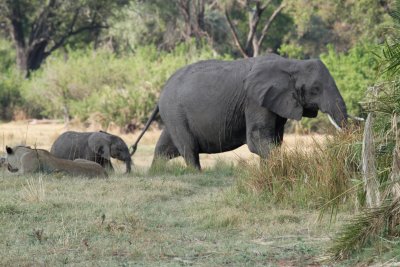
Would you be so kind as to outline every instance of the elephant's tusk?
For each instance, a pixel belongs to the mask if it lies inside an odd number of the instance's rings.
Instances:
[[[338,126],[338,125],[328,113],[328,116],[329,120],[334,127],[339,131],[342,131],[341,127]]]
[[[353,116],[349,114],[348,113],[348,117],[354,120],[359,121],[365,121],[365,119],[360,117]]]

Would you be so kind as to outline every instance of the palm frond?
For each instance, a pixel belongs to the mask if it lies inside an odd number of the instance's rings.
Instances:
[[[390,74],[388,75],[395,76],[400,70],[400,41],[395,39],[394,43],[390,44],[387,40],[386,42],[382,52],[383,54],[383,62],[385,65],[384,69],[383,67],[383,72],[386,72]]]
[[[348,222],[337,235],[333,241],[333,245],[328,249],[327,254],[332,261],[341,260],[350,256],[354,252],[360,250],[370,242],[389,232],[391,236],[400,234],[394,232],[399,224],[400,216],[400,198],[393,199],[388,199],[380,206],[375,208],[367,209],[363,212]]]

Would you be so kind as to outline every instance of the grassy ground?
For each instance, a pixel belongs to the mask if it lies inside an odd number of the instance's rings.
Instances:
[[[194,173],[179,166],[179,160],[164,172],[147,173],[158,131],[153,131],[143,140],[134,159],[137,168],[133,174],[125,175],[122,167],[107,180],[64,177],[57,175],[12,176],[4,171],[0,178],[0,262],[2,266],[24,266],[37,265],[56,266],[64,264],[83,266],[129,266],[133,265],[160,266],[200,265],[207,266],[294,266],[321,265],[318,261],[331,237],[346,214],[340,214],[337,223],[329,224],[329,217],[317,223],[318,211],[275,207],[238,194],[232,186],[235,182],[236,160],[240,158],[251,160],[251,154],[243,147],[233,152],[213,156],[207,155],[202,157],[202,163],[207,168],[201,173]],[[9,145],[24,143],[42,148],[49,148],[52,142],[65,128],[58,124],[0,124],[0,131],[3,135],[3,143]],[[306,147],[313,142],[301,137],[289,137],[284,140],[287,147],[293,142],[304,142]],[[133,144],[134,136],[121,135],[128,144]]]

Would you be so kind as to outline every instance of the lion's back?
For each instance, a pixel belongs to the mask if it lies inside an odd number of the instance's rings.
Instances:
[[[100,164],[93,162],[85,160],[86,161],[75,161],[57,158],[49,152],[45,150],[37,150],[39,158],[39,162],[42,164],[44,169],[49,172],[56,171],[62,171],[71,175],[76,176],[99,177],[108,177],[108,176],[105,170]]]

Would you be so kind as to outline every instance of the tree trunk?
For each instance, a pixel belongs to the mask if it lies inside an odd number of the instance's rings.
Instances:
[[[278,14],[282,11],[286,4],[283,3],[277,7],[267,21],[263,28],[261,32],[257,34],[258,25],[264,12],[267,8],[271,2],[270,0],[267,4],[261,5],[261,1],[254,1],[256,6],[252,6],[253,2],[247,0],[245,7],[248,11],[248,29],[247,39],[243,46],[241,42],[240,42],[238,33],[230,18],[229,14],[227,9],[225,9],[225,16],[227,20],[230,27],[235,44],[244,57],[254,57],[260,55],[260,49],[265,38],[265,37],[269,30],[272,23],[276,18]]]
[[[28,52],[26,56],[27,58],[27,67],[28,73],[27,73],[29,76],[29,71],[36,70],[39,68],[48,55],[45,51],[46,47],[47,47],[48,41],[46,40],[28,48]]]
[[[17,55],[17,65],[20,70],[24,75],[25,77],[29,77],[30,71],[37,70],[41,65],[48,55],[45,51],[47,44],[47,40],[41,43],[27,48],[24,47],[14,39],[14,44],[16,45]]]
[[[373,136],[372,127],[372,123],[373,118],[371,113],[369,113],[365,124],[362,147],[362,171],[364,184],[364,188],[366,195],[366,203],[368,208],[378,207],[381,203],[381,199],[379,189],[379,182],[377,178],[376,170],[375,157],[375,152]]]
[[[178,5],[182,16],[184,21],[184,35],[185,39],[193,37],[199,39],[205,35],[205,23],[204,19],[205,5],[205,0],[179,0]]]
[[[255,57],[259,55],[260,46],[259,45],[258,40],[257,38],[253,38],[252,47],[253,52],[252,57]]]
[[[36,19],[27,25],[26,25],[29,20],[22,11],[22,3],[18,0],[8,0],[6,3],[6,17],[8,21],[8,25],[17,53],[17,64],[22,73],[27,77],[32,70],[37,70],[48,56],[57,49],[63,46],[70,37],[86,31],[91,31],[97,37],[101,28],[106,28],[98,19],[94,14],[90,20],[85,20],[85,24],[78,28],[76,26],[78,19],[82,14],[82,6],[78,5],[71,13],[72,15],[70,21],[65,22],[66,28],[59,29],[61,22],[57,21],[57,10],[63,1],[52,0],[44,1],[48,4],[42,7],[42,10]],[[55,33],[58,30],[60,33],[55,40]]]

